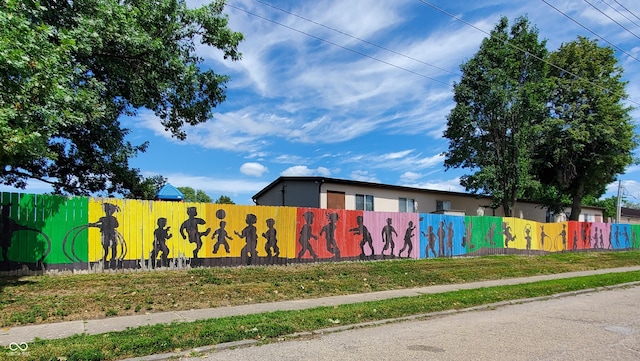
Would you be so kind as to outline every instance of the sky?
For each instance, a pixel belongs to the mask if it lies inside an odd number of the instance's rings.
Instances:
[[[148,151],[131,160],[131,165],[147,176],[162,175],[175,187],[187,186],[204,191],[214,199],[226,194],[237,204],[253,204],[251,197],[279,176],[321,176],[430,189],[464,192],[458,178],[471,171],[466,169],[445,170],[443,153],[449,146],[443,135],[449,113],[454,106],[452,84],[460,80],[459,66],[478,51],[481,43],[502,16],[508,17],[511,25],[517,17],[526,15],[539,31],[540,39],[546,39],[550,52],[582,35],[614,48],[627,81],[628,105],[639,108],[631,112],[634,124],[640,123],[640,30],[640,1],[634,0],[386,0],[324,0],[320,1],[228,0],[224,12],[229,17],[229,27],[244,34],[245,39],[240,45],[242,61],[225,60],[218,49],[199,46],[196,53],[204,59],[203,67],[230,76],[226,101],[214,109],[212,118],[204,124],[188,128],[185,142],[170,137],[152,112],[141,110],[137,116],[122,119],[122,124],[131,130],[128,139],[136,145],[149,140]],[[640,203],[640,166],[630,166],[620,178],[623,193],[630,202]],[[25,192],[36,193],[51,192],[50,188],[38,182],[30,182]],[[616,195],[618,185],[617,181],[609,186],[606,196]],[[187,1],[193,7],[204,1]]]

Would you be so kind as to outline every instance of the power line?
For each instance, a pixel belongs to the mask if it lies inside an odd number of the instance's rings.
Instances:
[[[557,69],[577,78],[583,79],[589,83],[604,91],[611,92],[608,88],[602,86],[580,76],[568,70],[558,66],[550,62],[545,59],[541,58],[536,55],[529,52],[528,51],[506,41],[505,38],[505,44],[514,48],[529,55],[535,59],[543,62]],[[434,9],[483,33],[491,37],[490,33],[468,22],[455,15],[450,13],[445,10],[438,7],[424,0],[418,0],[422,3]],[[627,97],[625,98],[629,102],[640,106],[640,102],[637,102]]]
[[[584,2],[585,2],[593,8],[617,24],[625,30],[640,40],[640,37],[628,29],[623,25],[595,6],[587,0],[584,0]]]
[[[629,57],[640,63],[640,59],[637,58],[620,48],[603,37],[582,24],[565,13],[545,0],[540,0],[558,12],[566,17],[573,22],[589,32],[607,43],[611,46],[623,53]]]
[[[379,62],[393,67],[410,73],[436,82],[447,86],[448,87],[453,85],[417,72],[375,57],[359,51],[336,43],[300,30],[273,20],[251,12],[231,4],[228,3],[224,6],[227,6],[264,20],[286,28],[328,44],[332,45],[359,55]]]
[[[628,17],[613,6],[605,1],[603,0],[602,1],[602,2],[617,13],[623,17],[628,21],[638,27],[640,27],[640,25]]]
[[[378,48],[392,53],[414,61],[434,68],[456,76],[462,75],[459,73],[453,72],[421,60],[396,51],[380,45],[376,44],[365,39],[360,38],[334,28],[315,21],[297,14],[291,12],[260,0],[253,0],[255,1],[269,7],[296,17],[327,29],[346,36],[359,41]]]
[[[627,8],[622,4],[619,2],[615,0],[613,0],[614,2],[620,6],[625,10],[632,15],[637,19],[640,20],[640,17],[639,17]]]

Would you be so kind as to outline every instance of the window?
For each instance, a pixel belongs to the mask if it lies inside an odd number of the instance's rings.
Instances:
[[[356,194],[356,210],[374,211],[374,199],[373,195],[368,195]]]
[[[399,198],[399,212],[415,212],[415,201],[414,199],[406,198]]]
[[[449,201],[437,200],[436,203],[436,211],[440,211],[451,210],[451,202]]]

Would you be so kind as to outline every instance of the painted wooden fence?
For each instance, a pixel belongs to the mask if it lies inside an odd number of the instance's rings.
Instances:
[[[330,261],[365,260],[395,258],[425,258],[514,253],[529,254],[591,250],[619,250],[640,248],[640,225],[578,222],[542,223],[520,219],[483,216],[453,216],[430,214],[373,212],[285,207],[223,205],[203,203],[186,203],[8,193],[0,193],[0,270],[4,275],[20,272],[81,271],[97,272],[102,270],[232,266],[254,264],[262,265]]]

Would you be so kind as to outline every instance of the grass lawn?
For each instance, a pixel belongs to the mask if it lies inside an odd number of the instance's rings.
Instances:
[[[70,275],[6,278],[0,279],[0,313],[4,325],[37,323],[76,319],[100,318],[118,315],[285,300],[413,287],[616,267],[640,265],[640,251],[625,252],[566,253],[532,257],[516,256],[426,260],[403,260],[345,263],[328,263],[275,267],[247,267],[84,275]],[[113,360],[182,350],[224,342],[252,339],[268,342],[294,333],[377,320],[407,316],[449,309],[458,309],[501,301],[540,296],[636,281],[640,281],[640,272],[626,272],[507,286],[493,287],[330,307],[321,307],[300,311],[284,311],[183,323],[148,326],[100,335],[80,335],[58,340],[37,340],[29,344],[28,353],[11,355],[8,348],[0,349],[0,359],[23,360]]]
[[[640,251],[624,252],[587,252],[556,254],[541,256],[492,256],[476,258],[460,258],[312,264],[281,266],[263,266],[228,268],[202,268],[189,270],[18,277],[0,277],[0,327],[85,319],[91,319],[165,311],[194,309],[320,297],[443,284],[447,284],[605,268],[640,265]]]

